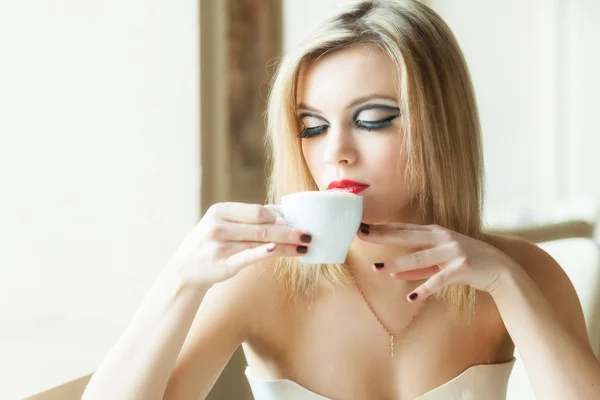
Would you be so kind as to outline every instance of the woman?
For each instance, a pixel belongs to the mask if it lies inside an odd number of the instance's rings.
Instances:
[[[259,205],[232,203],[214,204],[186,239],[147,296],[127,330],[97,370],[83,399],[190,399],[206,396],[235,349],[242,343],[249,366],[246,372],[256,399],[504,399],[516,344],[538,399],[600,399],[600,367],[590,348],[580,304],[570,282],[556,261],[534,245],[519,239],[487,234],[481,230],[482,167],[480,130],[474,95],[465,61],[451,32],[435,12],[415,1],[361,1],[331,18],[283,60],[273,85],[269,103],[268,141],[272,163],[270,202],[277,202],[282,195],[301,190],[328,190],[347,178],[364,199],[363,223],[343,265],[305,266],[296,261],[310,247],[311,235],[289,227],[271,210]]]

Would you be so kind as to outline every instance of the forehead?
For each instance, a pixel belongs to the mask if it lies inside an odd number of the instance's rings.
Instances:
[[[376,94],[397,98],[398,94],[397,75],[396,67],[387,55],[374,45],[356,45],[351,47],[328,54],[306,65],[301,69],[298,79],[298,86],[296,102],[309,104],[316,107],[323,107],[343,102],[349,102],[356,98]]]

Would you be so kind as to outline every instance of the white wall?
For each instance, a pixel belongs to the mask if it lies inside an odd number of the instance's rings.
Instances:
[[[15,398],[70,378],[83,368],[93,368],[129,320],[149,286],[199,216],[198,57],[197,1],[166,2],[133,0],[75,1],[33,1],[0,3],[0,325],[0,398]]]
[[[593,0],[563,1],[563,9],[565,32],[563,57],[565,62],[565,85],[562,93],[567,101],[565,109],[565,142],[567,153],[565,157],[566,171],[564,179],[567,191],[571,196],[591,196],[600,200],[600,124],[598,123],[600,86],[600,2]]]
[[[283,43],[284,49],[290,49],[301,40],[304,36],[317,27],[328,14],[333,12],[339,7],[345,4],[353,3],[355,0],[305,0],[301,1],[295,0],[282,0],[283,6],[283,28],[284,38]]]

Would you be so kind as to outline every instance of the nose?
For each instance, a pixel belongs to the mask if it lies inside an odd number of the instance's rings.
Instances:
[[[327,141],[325,149],[325,160],[327,164],[334,166],[354,164],[357,159],[357,152],[356,145],[351,133],[342,129],[332,129],[331,127],[326,137]]]

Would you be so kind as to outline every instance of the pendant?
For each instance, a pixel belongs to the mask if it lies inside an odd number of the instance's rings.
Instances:
[[[394,357],[394,335],[390,335],[390,345],[389,343],[390,349],[390,354],[393,359]]]

